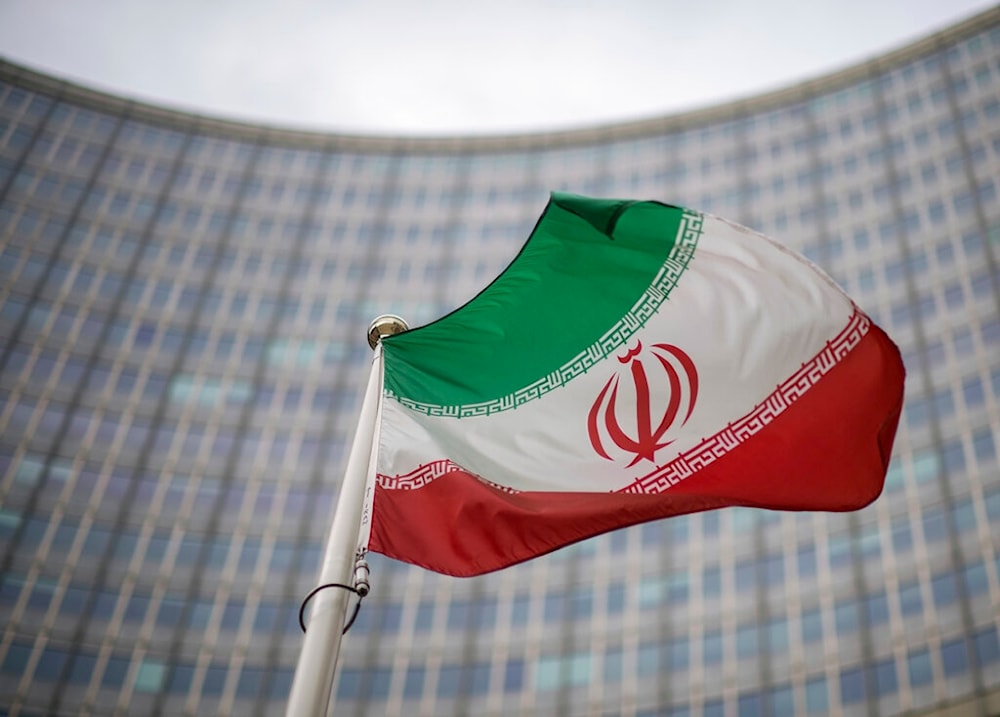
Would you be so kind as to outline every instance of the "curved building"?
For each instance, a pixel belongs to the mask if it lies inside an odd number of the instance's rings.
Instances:
[[[907,402],[884,495],[852,515],[730,509],[653,523],[599,537],[518,567],[471,580],[446,578],[374,556],[373,588],[344,644],[334,693],[339,715],[541,715],[762,717],[766,715],[999,714],[1000,710],[1000,197],[1000,9],[993,9],[924,40],[843,71],[777,92],[685,114],[576,131],[478,138],[374,138],[288,131],[175,112],[86,89],[0,62],[0,715],[282,715],[300,645],[297,608],[315,580],[370,354],[364,335],[370,318],[391,311],[419,326],[469,299],[513,258],[552,190],[663,200],[726,216],[783,240],[822,265],[895,338],[908,366]]]

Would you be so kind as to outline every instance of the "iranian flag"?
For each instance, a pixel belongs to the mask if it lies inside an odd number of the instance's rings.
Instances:
[[[442,573],[467,577],[503,568],[597,534],[646,521],[728,506],[791,510],[849,511],[868,505],[881,491],[902,404],[904,371],[897,347],[827,275],[802,257],[769,238],[716,217],[651,201],[599,200],[555,193],[521,252],[493,283],[463,307],[431,324],[383,339],[382,393],[377,423],[369,549]]]

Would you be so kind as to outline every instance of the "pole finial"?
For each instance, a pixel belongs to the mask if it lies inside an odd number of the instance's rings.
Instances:
[[[377,317],[370,324],[367,336],[370,347],[374,350],[382,338],[394,335],[408,331],[409,327],[403,319],[395,315],[386,314]]]

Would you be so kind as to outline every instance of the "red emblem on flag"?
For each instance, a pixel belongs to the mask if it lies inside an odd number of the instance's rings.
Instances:
[[[643,349],[640,341],[617,360],[624,365],[629,365],[634,393],[625,403],[634,411],[634,419],[623,428],[620,419],[618,402],[621,374],[617,373],[608,380],[590,410],[588,417],[588,432],[593,447],[598,454],[607,460],[614,460],[604,447],[607,439],[624,452],[635,455],[628,467],[643,459],[655,462],[655,453],[675,440],[665,438],[671,428],[683,426],[690,417],[696,402],[698,390],[698,375],[693,362],[687,354],[676,346],[660,343],[652,345],[640,359]],[[643,362],[644,358],[652,367],[653,374],[652,389],[649,375]]]

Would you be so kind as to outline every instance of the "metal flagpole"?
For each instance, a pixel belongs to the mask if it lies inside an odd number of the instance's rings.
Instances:
[[[382,381],[382,349],[380,339],[409,329],[404,321],[394,316],[380,316],[373,321],[369,329],[368,340],[375,352],[358,422],[333,520],[319,577],[319,585],[351,585],[363,508],[369,466],[374,454],[373,447]],[[330,587],[315,594],[308,626],[293,681],[286,712],[287,717],[320,717],[327,714],[349,599],[349,590]]]

